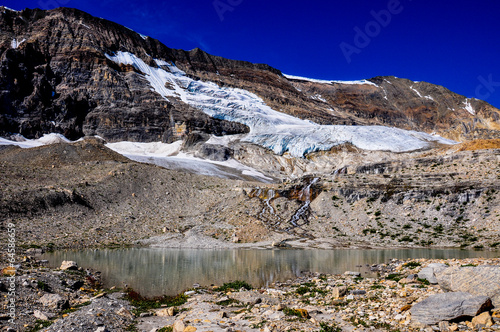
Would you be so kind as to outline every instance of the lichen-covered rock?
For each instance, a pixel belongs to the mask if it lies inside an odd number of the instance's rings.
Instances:
[[[476,267],[454,267],[448,268],[436,274],[439,285],[444,291],[451,292],[468,292],[475,295],[481,295],[490,297],[494,306],[499,308],[500,304],[500,266],[478,266]]]
[[[486,296],[477,296],[469,293],[461,292],[452,292],[432,295],[421,302],[414,305],[411,310],[412,319],[419,323],[429,325],[436,324],[441,321],[449,321],[460,317],[469,316],[475,316],[491,308],[492,306],[491,299]]]
[[[440,272],[449,267],[447,266],[449,265],[438,263],[431,263],[426,267],[421,270],[418,274],[418,278],[427,280],[432,284],[437,284],[438,282],[435,275]]]
[[[61,264],[60,269],[63,270],[76,270],[78,269],[78,265],[77,262],[73,261],[63,261]]]
[[[69,303],[68,300],[57,294],[46,294],[38,301],[44,306],[53,309],[59,309],[57,310],[65,309],[69,307]]]

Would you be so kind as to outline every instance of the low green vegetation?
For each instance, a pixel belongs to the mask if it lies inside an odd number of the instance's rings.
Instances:
[[[231,290],[238,290],[242,288],[246,289],[247,290],[251,290],[253,287],[251,285],[244,281],[242,281],[236,280],[238,281],[228,282],[230,283],[225,283],[221,286],[215,289],[217,291],[221,291],[223,292]]]
[[[147,311],[151,309],[155,309],[164,306],[170,307],[175,306],[179,306],[187,302],[187,296],[182,293],[176,296],[164,296],[149,298],[144,297],[134,290],[130,288],[126,290],[126,299],[136,308],[134,311],[135,314],[139,314]]]
[[[307,311],[303,309],[296,309],[288,308],[288,307],[283,309],[283,313],[287,316],[294,316],[303,319],[308,319],[309,317],[309,315]]]
[[[409,262],[408,262],[402,265],[405,267],[413,268],[421,266],[421,263],[413,261]]]
[[[320,328],[319,332],[342,332],[342,329],[334,324],[332,325],[330,325],[324,322],[321,322],[320,324]]]
[[[53,321],[37,320],[35,322],[35,326],[27,331],[30,332],[34,332],[39,331],[47,327],[48,327],[53,324]]]

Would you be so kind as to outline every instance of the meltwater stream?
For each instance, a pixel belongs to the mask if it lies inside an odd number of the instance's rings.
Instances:
[[[455,250],[449,249],[396,249],[374,250],[298,250],[293,249],[279,250],[250,249],[228,250],[167,249],[132,248],[134,249],[67,251],[61,251],[44,254],[42,258],[48,259],[51,267],[58,267],[63,260],[75,260],[82,268],[92,268],[101,272],[106,287],[127,285],[147,296],[154,296],[164,294],[173,295],[191,287],[196,283],[207,287],[213,284],[220,285],[225,282],[237,280],[244,280],[256,287],[266,286],[275,281],[284,281],[301,275],[302,271],[339,274],[348,270],[361,272],[365,276],[375,276],[370,270],[370,265],[384,263],[394,258],[400,259],[415,258],[435,258],[439,259],[454,258],[483,257],[487,258],[500,257],[500,252]]]

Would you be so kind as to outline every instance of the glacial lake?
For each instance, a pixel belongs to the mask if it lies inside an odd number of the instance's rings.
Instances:
[[[290,249],[241,249],[231,250],[130,248],[126,249],[85,250],[81,251],[60,251],[44,254],[41,259],[48,259],[50,267],[58,267],[63,260],[74,260],[83,268],[91,268],[101,272],[105,287],[117,286],[122,288],[125,284],[146,296],[154,296],[164,294],[173,295],[192,287],[195,282],[203,286],[220,285],[225,282],[237,280],[244,280],[256,287],[265,286],[277,281],[284,281],[301,275],[301,272],[313,272],[339,274],[349,271],[360,271],[364,277],[376,276],[370,269],[370,265],[388,262],[392,259],[425,258],[443,259],[458,258],[491,258],[500,257],[500,252],[451,249],[340,249],[336,250]]]

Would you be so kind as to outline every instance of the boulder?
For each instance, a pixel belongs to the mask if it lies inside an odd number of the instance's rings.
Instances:
[[[492,308],[491,299],[486,296],[477,296],[469,293],[461,292],[454,292],[450,293],[435,294],[416,304],[411,309],[412,319],[419,323],[427,325],[433,325],[438,323],[441,321],[448,321],[465,316],[473,317]]]
[[[490,314],[488,313],[490,312],[484,312],[479,315],[473,318],[472,320],[472,324],[474,328],[486,327],[490,327],[495,324],[494,323]]]
[[[48,313],[40,311],[41,310],[34,310],[33,315],[37,319],[46,321],[52,319],[56,315]]]
[[[332,296],[337,299],[346,295],[347,293],[347,287],[343,286],[339,287],[334,287],[332,290]]]
[[[60,309],[58,310],[69,308],[69,304],[68,300],[57,294],[45,294],[39,301],[43,306],[48,307],[54,309]]]
[[[436,274],[439,285],[445,292],[466,292],[477,295],[487,296],[491,298],[492,302],[495,307],[500,307],[500,266],[480,266],[476,267],[450,267]]]
[[[172,307],[168,307],[170,308],[159,309],[161,310],[156,311],[156,316],[165,317],[170,317],[175,315],[175,309]]]
[[[173,332],[183,332],[186,327],[183,321],[182,320],[178,320],[174,322],[173,327]]]
[[[61,264],[60,269],[63,270],[77,270],[78,268],[78,266],[76,262],[72,261],[63,261]]]
[[[16,268],[14,267],[6,267],[2,269],[0,273],[2,275],[10,276],[14,276],[16,273]]]
[[[433,284],[437,284],[439,282],[436,278],[436,274],[448,268],[449,266],[445,264],[437,263],[431,263],[426,267],[421,270],[418,274],[418,278],[421,279],[425,279],[429,281],[429,283]]]

